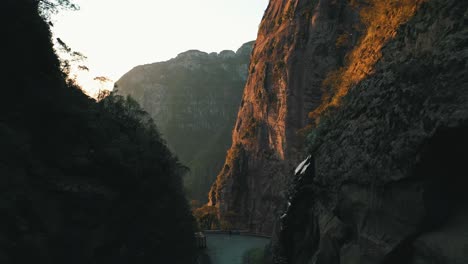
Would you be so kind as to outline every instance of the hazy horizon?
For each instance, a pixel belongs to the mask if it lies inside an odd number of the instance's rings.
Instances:
[[[239,0],[235,1],[223,0],[206,0],[196,1],[182,0],[169,2],[165,1],[136,0],[132,1],[124,0],[77,0],[73,1],[80,6],[80,11],[63,11],[51,18],[54,24],[52,30],[55,38],[59,37],[75,51],[82,53],[89,58],[83,64],[90,68],[89,72],[73,70],[72,75],[77,75],[78,82],[88,94],[92,95],[102,88],[112,89],[113,82],[103,86],[97,81],[92,81],[95,76],[105,76],[115,81],[135,66],[168,60],[187,50],[200,50],[206,52],[219,52],[223,50],[237,50],[242,44],[256,39],[258,27],[269,0]]]

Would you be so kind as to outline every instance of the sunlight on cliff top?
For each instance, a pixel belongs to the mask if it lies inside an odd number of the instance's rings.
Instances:
[[[364,7],[360,10],[360,18],[362,23],[365,28],[363,34],[355,48],[347,54],[345,66],[339,69],[329,73],[323,83],[324,88],[327,91],[323,97],[323,103],[319,107],[309,114],[309,117],[314,119],[318,122],[322,113],[329,108],[339,106],[343,97],[348,93],[349,89],[373,73],[374,66],[382,56],[381,50],[386,43],[395,37],[398,29],[401,25],[408,22],[414,15],[420,6],[426,0],[367,0]],[[358,8],[358,4],[352,0],[351,5]]]

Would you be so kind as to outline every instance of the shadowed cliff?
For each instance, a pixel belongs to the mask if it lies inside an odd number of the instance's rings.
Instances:
[[[367,0],[359,1],[291,1],[271,0],[264,16],[249,68],[249,75],[233,135],[233,144],[227,155],[225,164],[210,192],[210,205],[217,206],[220,220],[258,232],[280,234],[276,263],[430,263],[465,263],[467,243],[464,208],[466,199],[459,187],[467,184],[459,172],[466,161],[466,132],[468,84],[467,77],[467,3],[463,1],[445,1],[439,0],[417,1],[402,0],[392,1]],[[307,169],[303,168],[294,176],[294,166],[311,153]]]
[[[227,155],[225,163],[214,184],[209,195],[211,205],[218,207],[220,216],[223,220],[241,228],[247,228],[257,232],[271,234],[285,198],[289,175],[294,167],[302,158],[303,145],[308,123],[308,113],[320,106],[322,94],[322,84],[327,74],[343,64],[343,56],[357,42],[359,35],[355,26],[359,21],[358,11],[345,1],[279,1],[271,1],[261,23],[249,68],[249,76],[244,92],[233,135],[233,144]],[[334,44],[341,35],[346,35],[347,39],[338,45]]]
[[[466,263],[468,245],[466,208],[468,200],[464,188],[467,184],[465,165],[468,161],[468,90],[467,63],[468,35],[466,31],[468,3],[464,1],[427,0],[421,3],[412,16],[397,27],[393,37],[380,47],[378,58],[367,73],[356,82],[343,79],[356,62],[361,64],[365,56],[356,59],[349,55],[342,69],[333,73],[336,83],[324,87],[332,88],[324,98],[324,107],[312,115],[319,118],[317,125],[308,136],[308,152],[312,155],[296,172],[282,221],[275,263],[410,263]],[[395,19],[399,14],[386,9],[387,20]],[[380,8],[379,2],[367,0],[368,8]],[[397,9],[416,2],[402,1]],[[366,37],[373,27],[365,27]],[[374,38],[382,32],[374,32]],[[359,49],[358,45],[349,54]]]
[[[254,42],[247,42],[236,52],[226,50],[219,53],[207,53],[195,50],[187,51],[168,61],[145,65],[135,67],[116,82],[116,90],[119,94],[130,95],[137,100],[148,113],[153,117],[169,147],[176,153],[183,163],[189,167],[190,171],[185,179],[185,185],[189,197],[204,203],[211,184],[222,166],[226,152],[231,143],[231,134],[240,102],[243,89],[247,76],[247,69]]]
[[[0,263],[193,263],[194,255],[193,220],[183,193],[181,177],[185,169],[166,147],[152,121],[133,99],[112,95],[98,102],[87,97],[60,69],[61,65],[52,47],[48,25],[39,14],[38,1],[28,0],[7,0],[2,2],[0,25],[2,32],[3,61],[6,66],[2,73],[0,118]]]

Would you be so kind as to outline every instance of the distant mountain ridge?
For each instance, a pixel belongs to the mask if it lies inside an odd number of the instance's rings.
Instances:
[[[118,93],[124,95],[130,95],[151,115],[169,146],[191,170],[190,175],[185,179],[190,199],[205,200],[211,184],[222,166],[225,154],[231,143],[231,133],[239,106],[243,90],[247,77],[250,55],[254,45],[252,41],[242,45],[236,52],[229,50],[224,50],[218,53],[208,53],[197,50],[190,50],[182,53],[168,61],[138,66],[121,77],[116,83]]]

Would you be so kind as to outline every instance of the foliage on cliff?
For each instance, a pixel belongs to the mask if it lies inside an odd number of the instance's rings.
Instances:
[[[203,206],[198,208],[194,208],[193,214],[195,218],[197,221],[198,227],[200,230],[204,230],[219,229],[220,226],[219,221],[217,215],[218,215],[217,208],[213,206],[205,205]]]
[[[49,26],[39,15],[38,1],[28,0],[6,0],[2,5],[2,15],[0,19],[4,49],[3,63],[9,66],[2,72],[0,118],[0,263],[192,263],[194,254],[193,221],[188,205],[184,197],[181,178],[186,170],[167,148],[151,119],[134,100],[112,94],[97,103],[83,94],[60,69],[60,63],[52,48]]]
[[[243,45],[237,52],[225,51],[210,54],[195,50],[187,51],[168,61],[138,66],[133,69],[120,78],[116,83],[118,94],[130,95],[138,101],[157,123],[163,138],[167,141],[168,145],[190,169],[185,181],[189,198],[206,202],[206,195],[211,184],[222,166],[223,158],[231,143],[231,134],[247,75],[247,68],[253,44],[252,41]]]
[[[374,66],[382,56],[381,50],[387,42],[395,37],[399,26],[405,23],[413,16],[420,6],[425,0],[398,0],[394,1],[374,0],[366,0],[361,2],[353,1],[351,3],[355,9],[359,10],[360,22],[360,26],[363,33],[358,43],[351,52],[348,53],[345,58],[345,66],[329,73],[324,82],[326,92],[322,100],[322,104],[310,114],[311,117],[319,119],[320,114],[330,107],[335,107],[339,106],[343,97],[348,93],[349,89],[373,73]],[[345,40],[343,34],[337,38],[336,45],[342,46]]]

